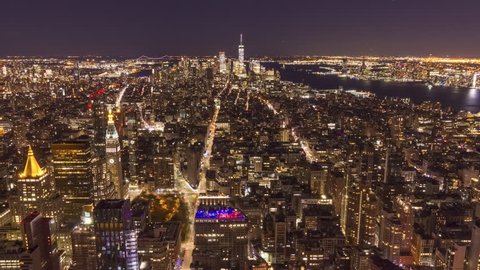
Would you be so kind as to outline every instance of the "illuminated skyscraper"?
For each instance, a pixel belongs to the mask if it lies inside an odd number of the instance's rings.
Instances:
[[[220,73],[225,74],[227,71],[226,65],[226,61],[225,52],[219,52],[219,69]]]
[[[242,64],[243,66],[244,60],[244,51],[243,38],[243,34],[241,34],[240,37],[240,43],[238,47],[238,60],[241,66]]]
[[[66,141],[54,143],[51,147],[53,158],[55,186],[58,192],[62,197],[63,201],[62,208],[65,222],[75,224],[80,220],[82,206],[93,202],[94,178],[92,167],[92,156],[90,144],[88,138],[80,138],[73,141]]]
[[[25,216],[34,211],[38,211],[49,217],[58,218],[58,209],[60,205],[60,197],[56,196],[53,187],[53,182],[49,173],[45,168],[41,168],[34,155],[32,148],[29,146],[27,160],[23,172],[18,175],[15,192],[9,197],[10,204],[12,208],[13,225],[18,225]]]
[[[94,221],[96,248],[98,261],[98,269],[112,269],[139,270],[139,263],[137,247],[137,236],[134,227],[130,203],[128,200],[103,200],[96,205],[94,211]]]
[[[108,118],[106,136],[106,153],[105,155],[107,167],[107,176],[114,185],[117,198],[123,198],[127,195],[126,192],[126,186],[123,179],[123,174],[121,162],[121,154],[119,137],[117,132],[113,118],[113,115],[111,111],[109,111]]]
[[[348,175],[344,193],[345,199],[343,203],[345,208],[342,211],[342,227],[346,236],[346,240],[351,244],[369,246],[373,245],[375,241],[375,228],[376,204],[375,197],[366,181],[362,180],[356,172],[352,171]]]

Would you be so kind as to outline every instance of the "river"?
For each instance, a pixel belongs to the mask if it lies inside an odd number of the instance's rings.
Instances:
[[[305,84],[315,89],[321,90],[324,89],[336,89],[341,87],[345,90],[350,90],[369,91],[375,93],[377,97],[396,97],[407,98],[416,103],[420,103],[425,101],[438,102],[445,108],[449,107],[455,110],[464,110],[476,113],[480,111],[480,89],[459,88],[442,86],[435,86],[430,89],[424,83],[402,82],[391,82],[372,80],[362,80],[340,77],[333,75],[319,75],[313,74],[309,71],[322,71],[322,68],[317,66],[286,66],[282,69],[277,63],[270,66],[279,70],[282,80]]]

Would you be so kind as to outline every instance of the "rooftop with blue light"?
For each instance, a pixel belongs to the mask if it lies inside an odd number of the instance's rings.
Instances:
[[[196,213],[196,219],[245,219],[246,217],[241,211],[235,208],[231,207],[224,207],[220,208],[209,208],[207,209],[203,208],[199,208]]]

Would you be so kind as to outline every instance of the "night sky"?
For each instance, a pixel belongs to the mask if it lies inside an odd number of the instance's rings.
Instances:
[[[235,53],[240,33],[245,34],[246,56],[275,55],[390,55],[399,56],[412,55],[423,56],[427,55],[480,57],[480,0],[313,0],[309,1],[295,0],[170,0],[82,0],[3,0],[0,4],[0,56],[17,55],[54,56],[77,55],[134,56],[191,55],[212,55],[224,49],[230,56]]]

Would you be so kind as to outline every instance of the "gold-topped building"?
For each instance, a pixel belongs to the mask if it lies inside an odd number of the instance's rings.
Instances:
[[[59,219],[59,214],[58,210],[60,205],[60,201],[54,190],[53,182],[47,170],[39,165],[34,155],[33,149],[29,145],[27,160],[24,168],[22,172],[18,174],[14,193],[10,196],[9,200],[12,211],[13,224],[18,226],[23,218],[36,210],[46,217],[51,217],[55,219]]]
[[[27,160],[23,171],[24,172],[19,174],[19,178],[32,178],[39,177],[45,174],[44,170],[41,168],[37,161],[35,157],[32,149],[30,145],[29,147]]]

